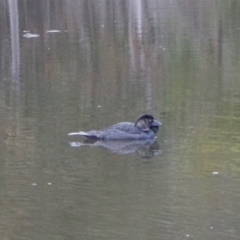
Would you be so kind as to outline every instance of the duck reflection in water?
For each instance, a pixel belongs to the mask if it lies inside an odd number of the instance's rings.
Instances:
[[[96,146],[101,146],[119,154],[125,154],[129,153],[136,152],[141,156],[147,158],[151,157],[160,153],[158,144],[155,139],[157,133],[161,124],[161,123],[154,119],[152,115],[148,114],[142,114],[137,120],[135,124],[130,122],[121,122],[100,131],[93,130],[88,132],[82,132],[84,131],[70,133],[67,135],[79,135],[83,136],[87,138],[84,143],[78,142],[73,142],[69,144],[72,146],[81,146],[85,145]]]
[[[70,146],[73,147],[89,146],[94,147],[103,147],[115,153],[120,154],[125,154],[136,153],[142,158],[151,158],[154,156],[161,154],[162,152],[159,147],[159,145],[156,139],[140,140],[117,140],[119,141],[105,140],[87,139],[83,142],[70,142]]]

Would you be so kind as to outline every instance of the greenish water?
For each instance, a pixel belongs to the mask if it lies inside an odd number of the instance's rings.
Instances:
[[[240,211],[240,67],[240,1],[169,1],[165,0],[141,1],[61,1],[57,0],[39,1],[26,1],[6,0],[0,2],[0,53],[1,59],[0,82],[0,222],[0,239],[191,239],[238,239],[240,235],[239,225]],[[103,128],[121,121],[134,121],[143,112],[152,113],[163,125],[154,144],[122,144],[108,146],[82,145],[84,138],[66,136],[70,132]]]

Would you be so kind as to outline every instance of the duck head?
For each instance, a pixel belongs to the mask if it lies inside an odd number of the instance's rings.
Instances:
[[[137,120],[135,124],[135,126],[145,132],[149,131],[150,130],[151,130],[156,134],[159,129],[159,128],[162,124],[159,121],[155,120],[153,116],[148,114],[144,114],[140,116]]]

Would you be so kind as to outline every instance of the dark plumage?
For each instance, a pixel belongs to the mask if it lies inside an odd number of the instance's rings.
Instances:
[[[79,131],[81,132],[70,133],[67,135],[81,135],[86,137],[87,138],[92,139],[113,140],[131,140],[150,139],[155,137],[158,130],[161,125],[161,123],[154,119],[152,115],[146,114],[142,114],[137,120],[135,124],[130,122],[121,122],[107,128],[103,130],[99,131],[94,130],[87,132]]]

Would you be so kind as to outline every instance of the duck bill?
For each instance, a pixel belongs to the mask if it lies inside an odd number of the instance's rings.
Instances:
[[[152,123],[152,126],[157,127],[161,126],[162,125],[161,122],[160,122],[156,120],[155,119]]]

